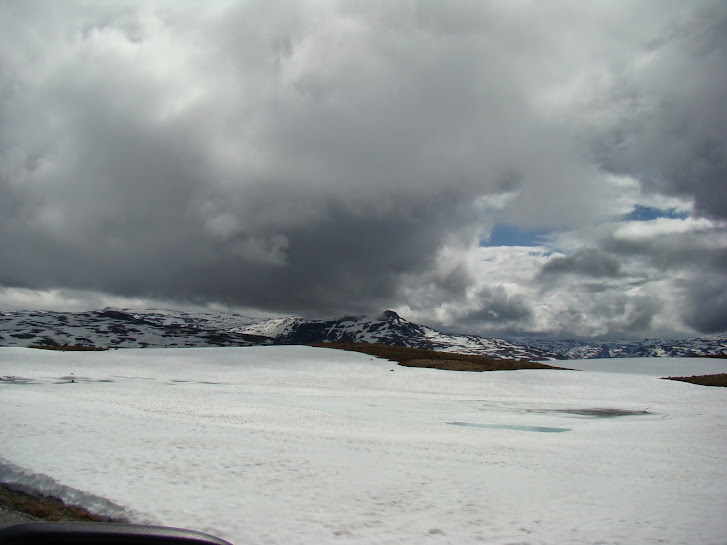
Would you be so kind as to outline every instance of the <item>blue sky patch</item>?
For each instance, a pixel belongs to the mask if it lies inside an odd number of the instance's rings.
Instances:
[[[497,224],[492,230],[488,239],[482,239],[480,243],[483,246],[539,246],[543,244],[542,237],[550,232],[545,230],[527,230],[506,224]]]
[[[681,212],[674,208],[666,209],[661,209],[653,207],[638,205],[636,205],[632,211],[624,216],[624,220],[637,221],[647,221],[660,218],[679,219],[685,219],[692,215],[688,212]]]

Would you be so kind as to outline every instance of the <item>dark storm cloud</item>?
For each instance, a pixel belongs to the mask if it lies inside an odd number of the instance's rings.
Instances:
[[[617,114],[613,124],[595,140],[595,152],[604,167],[618,173],[635,177],[650,191],[694,197],[697,213],[720,218],[727,218],[727,193],[724,189],[727,174],[727,111],[718,105],[720,98],[727,96],[727,5],[723,2],[694,2],[693,8],[660,29],[645,46],[638,61],[624,67],[617,75],[607,107]]]
[[[724,8],[722,3],[640,2],[548,3],[440,2],[204,2],[39,3],[4,2],[0,28],[0,285],[41,289],[66,288],[126,296],[243,305],[285,312],[331,314],[409,305],[430,320],[445,305],[465,323],[524,328],[536,321],[535,303],[525,299],[546,277],[625,282],[630,263],[663,259],[671,242],[618,241],[535,265],[533,271],[489,283],[479,274],[478,246],[499,219],[522,230],[581,229],[624,213],[620,185],[611,183],[612,173],[634,178],[648,193],[681,195],[694,200],[700,214],[724,216],[724,73]],[[652,319],[633,302],[609,307],[611,292],[603,293],[604,313],[648,325]],[[541,326],[562,309],[555,299],[538,309]],[[553,281],[551,297],[566,284]],[[715,260],[709,274],[725,272]]]
[[[613,278],[619,276],[620,266],[619,261],[612,256],[593,248],[579,249],[570,256],[554,257],[544,264],[541,270],[541,274],[546,275],[574,274],[583,276],[600,278],[599,277]]]
[[[312,5],[280,10],[265,3],[242,4],[198,21],[185,10],[117,10],[103,6],[77,20],[74,6],[47,15],[33,4],[15,9],[14,49],[3,60],[12,83],[2,101],[2,203],[6,203],[0,242],[5,259],[0,276],[6,286],[89,288],[123,295],[218,301],[302,312],[325,312],[376,307],[395,298],[402,276],[427,270],[440,247],[453,237],[470,236],[479,219],[476,198],[496,191],[504,162],[479,160],[497,141],[506,122],[532,126],[532,121],[512,117],[524,100],[522,93],[486,75],[496,73],[500,62],[482,63],[477,50],[491,46],[466,38],[446,39],[413,29],[392,33],[400,14],[364,9],[358,14],[324,8],[320,23]],[[34,41],[34,23],[48,34],[48,45]],[[479,109],[487,113],[487,125],[470,115]]]
[[[712,275],[708,277],[693,278],[685,282],[684,305],[682,309],[682,317],[685,322],[699,332],[705,334],[724,332],[727,328],[727,282],[723,276]]]

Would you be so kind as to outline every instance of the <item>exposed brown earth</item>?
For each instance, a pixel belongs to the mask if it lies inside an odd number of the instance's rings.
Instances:
[[[722,374],[717,374],[683,377],[664,377],[665,379],[686,382],[694,384],[706,386],[727,387],[727,373],[720,373]]]
[[[109,349],[103,348],[91,346],[79,345],[29,345],[28,348],[42,349],[45,350],[68,351],[104,351]]]
[[[80,507],[66,504],[61,500],[50,496],[34,495],[20,491],[8,485],[0,483],[0,505],[8,509],[24,513],[40,520],[52,522],[114,522],[111,518],[96,515]]]
[[[360,352],[397,362],[400,365],[407,367],[433,368],[442,370],[480,372],[487,371],[533,369],[558,369],[562,370],[567,368],[551,366],[542,363],[513,360],[496,359],[475,355],[468,355],[411,348],[398,346],[362,343],[317,343],[312,346]]]

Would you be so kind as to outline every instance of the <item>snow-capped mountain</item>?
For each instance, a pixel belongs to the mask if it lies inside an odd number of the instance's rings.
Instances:
[[[329,320],[309,320],[295,317],[269,318],[262,319],[236,314],[170,311],[139,311],[119,309],[106,309],[99,311],[80,312],[24,311],[0,311],[0,346],[57,345],[90,345],[107,348],[238,346],[261,344],[308,344],[320,342],[362,342],[399,345],[410,347],[489,356],[495,358],[529,360],[562,359],[557,354],[500,339],[486,339],[474,336],[444,334],[427,327],[408,322],[392,311],[370,316],[352,316]]]
[[[505,340],[467,335],[445,334],[428,327],[409,322],[390,310],[377,315],[351,316],[326,320],[313,320],[296,317],[259,318],[233,313],[108,309],[84,312],[25,311],[0,311],[0,346],[57,345],[90,345],[107,348],[238,346],[268,344],[309,344],[323,342],[359,342],[387,344],[466,354],[475,354],[504,359],[537,360],[676,356],[727,355],[727,335],[682,340],[594,341]]]
[[[549,351],[530,347],[501,339],[487,339],[475,336],[445,334],[424,326],[411,323],[392,311],[386,311],[381,314],[368,316],[350,316],[329,320],[307,320],[299,318],[278,318],[245,327],[239,330],[244,333],[274,337],[278,343],[295,344],[308,344],[322,342],[358,342],[394,345],[457,353],[482,355],[505,359],[531,360],[564,359]]]

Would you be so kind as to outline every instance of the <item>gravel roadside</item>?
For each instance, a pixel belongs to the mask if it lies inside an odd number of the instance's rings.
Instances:
[[[38,519],[20,511],[15,510],[14,508],[3,505],[0,505],[0,528],[11,525],[32,522],[36,522],[40,519]]]

